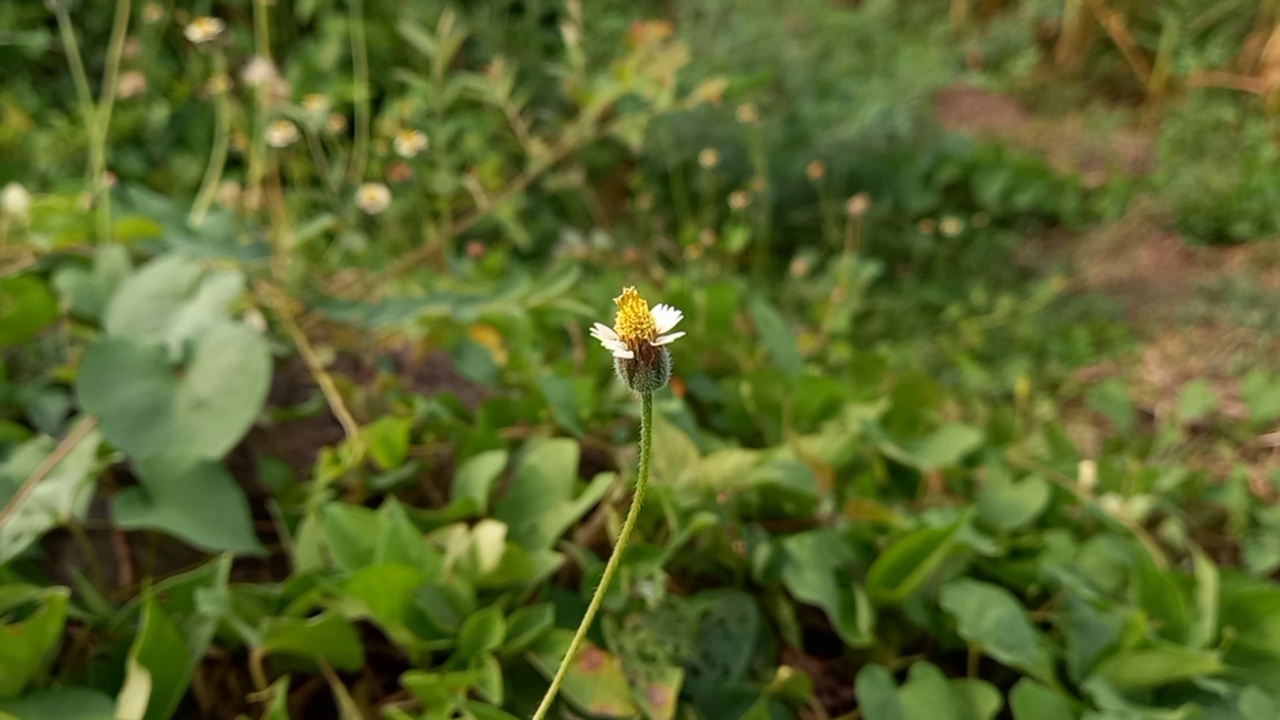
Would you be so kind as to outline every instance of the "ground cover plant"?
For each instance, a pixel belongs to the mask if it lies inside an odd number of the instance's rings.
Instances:
[[[1276,358],[1273,168],[1277,7],[1253,3],[938,0],[657,3],[501,0],[466,3],[338,0],[48,3],[0,5],[0,537],[0,717],[24,720],[643,718],[647,720],[1268,720],[1280,715],[1280,517],[1276,511],[1280,368]]]

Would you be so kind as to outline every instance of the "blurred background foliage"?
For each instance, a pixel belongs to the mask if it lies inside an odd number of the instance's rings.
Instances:
[[[1280,414],[1275,236],[1279,233],[1280,7],[1270,0],[804,0],[391,2],[387,0],[219,0],[95,3],[55,0],[0,5],[0,583],[0,718],[395,718],[499,720],[532,713],[595,586],[629,498],[637,406],[582,328],[609,315],[622,285],[685,311],[672,386],[659,395],[652,496],[587,649],[575,660],[554,717],[737,720],[1081,720],[1270,719],[1280,715],[1280,529],[1276,427]]]

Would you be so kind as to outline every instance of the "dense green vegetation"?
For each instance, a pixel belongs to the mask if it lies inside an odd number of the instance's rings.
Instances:
[[[929,0],[480,1],[464,3],[337,0],[72,3],[0,3],[0,594],[0,719],[65,720],[196,718],[528,718],[541,698],[598,581],[631,497],[639,405],[589,331],[625,285],[684,311],[672,383],[657,394],[652,483],[633,540],[551,717],[735,720],[1270,720],[1280,716],[1280,487],[1266,465],[1280,413],[1280,369],[1250,357],[1238,373],[1238,402],[1205,378],[1183,383],[1171,403],[1145,404],[1123,374],[1081,370],[1131,362],[1139,334],[1117,303],[1084,287],[1070,261],[1025,258],[1034,240],[1077,237],[1125,218],[1136,201],[1189,245],[1269,241],[1280,229],[1280,155],[1275,144],[1276,7],[1251,1]],[[1039,119],[1079,113],[1090,141],[1118,126],[1144,129],[1153,150],[1142,168],[1105,154],[1100,172],[1054,161],[1035,144],[955,133],[934,109],[937,92],[957,86],[1015,97]],[[1249,311],[1241,323],[1262,338],[1279,330],[1266,290],[1231,284],[1214,291]]]

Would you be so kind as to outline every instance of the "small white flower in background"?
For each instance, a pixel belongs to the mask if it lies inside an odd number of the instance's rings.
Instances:
[[[741,210],[747,207],[751,204],[751,194],[745,191],[739,190],[731,193],[728,198],[728,203],[731,209],[736,210]]]
[[[391,200],[391,193],[389,188],[381,183],[367,183],[362,185],[356,190],[355,200],[357,207],[363,212],[370,215],[380,214],[389,207]]]
[[[852,217],[861,217],[867,213],[871,206],[871,198],[869,194],[865,192],[861,192],[850,197],[846,203],[846,213]]]
[[[963,231],[964,223],[960,218],[952,216],[946,216],[940,221],[939,228],[942,234],[947,237],[956,237]]]
[[[198,45],[210,42],[217,38],[225,29],[225,24],[221,19],[206,16],[197,18],[184,28],[184,35],[191,42]]]
[[[328,133],[336,135],[345,132],[348,126],[347,119],[345,115],[338,113],[333,113],[328,116],[326,123],[326,129]]]
[[[428,147],[428,139],[426,135],[419,131],[412,129],[402,129],[395,134],[393,141],[393,146],[396,153],[400,156],[406,158],[412,158]]]
[[[239,206],[243,192],[243,188],[242,184],[236,181],[222,181],[218,187],[215,196],[219,204],[226,208],[234,210]]]
[[[672,364],[669,351],[665,346],[685,335],[685,332],[669,332],[683,319],[683,312],[669,305],[659,304],[651,309],[634,287],[626,287],[614,301],[618,308],[612,328],[601,323],[595,323],[590,332],[614,357],[616,371],[625,384],[637,392],[651,392],[665,386],[670,378]]]
[[[241,72],[241,79],[246,86],[257,87],[274,81],[276,77],[276,69],[271,60],[263,56],[255,55],[244,67]]]
[[[319,93],[309,93],[302,98],[301,106],[305,112],[318,116],[325,115],[328,111],[330,107],[330,99],[326,95]]]
[[[759,115],[757,107],[752,103],[745,103],[736,107],[735,116],[738,121],[747,124],[756,124],[759,120]]]
[[[165,15],[165,10],[164,5],[158,2],[150,2],[143,8],[143,19],[146,24],[153,24],[163,19]]]
[[[119,77],[117,87],[118,96],[122,99],[128,99],[139,95],[145,92],[148,86],[148,81],[146,76],[143,72],[136,70],[129,70],[122,73]]]
[[[714,168],[719,164],[720,158],[718,151],[713,148],[705,148],[699,152],[697,157],[699,165],[705,169],[710,169]]]
[[[218,73],[209,79],[206,85],[206,89],[209,94],[214,96],[223,94],[232,88],[232,79],[227,73]]]
[[[284,148],[296,142],[300,136],[298,128],[292,121],[284,119],[277,119],[268,124],[265,134],[267,143],[276,148]]]
[[[32,202],[32,196],[23,185],[16,182],[9,182],[0,192],[0,214],[24,222],[29,219]]]

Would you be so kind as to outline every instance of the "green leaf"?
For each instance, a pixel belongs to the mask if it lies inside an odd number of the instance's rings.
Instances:
[[[686,694],[700,701],[744,680],[755,656],[763,620],[755,598],[739,589],[723,588],[699,592],[694,601],[702,610],[693,647],[684,662]]]
[[[528,550],[551,548],[564,532],[602,498],[616,476],[610,473],[601,473],[580,493],[576,492],[579,483],[577,472],[579,449],[577,441],[563,438],[531,441],[517,466],[511,489],[494,506],[494,517],[508,525],[510,541]]]
[[[137,468],[142,487],[125,488],[114,498],[112,512],[115,523],[124,528],[157,530],[180,538],[198,548],[215,552],[226,551],[254,555],[266,551],[255,535],[249,504],[238,484],[219,462],[160,456],[138,461]]]
[[[486,607],[469,616],[463,623],[458,635],[457,650],[462,657],[471,658],[494,650],[501,644],[506,632],[506,623],[501,611],[495,607]]]
[[[999,690],[986,681],[975,678],[958,678],[950,681],[954,705],[960,720],[993,720],[1005,705]]]
[[[367,426],[363,431],[370,456],[377,467],[385,471],[401,466],[405,460],[409,445],[410,425],[408,419],[391,416],[383,416]]]
[[[630,717],[640,713],[631,697],[627,681],[617,658],[586,640],[576,656],[571,662],[561,689],[562,696],[569,701],[580,711],[593,716],[618,717]],[[556,629],[543,635],[531,649],[528,657],[531,663],[549,680],[553,677],[568,648],[573,632],[568,630]]]
[[[120,244],[100,245],[94,256],[92,267],[88,269],[70,266],[60,267],[53,276],[52,284],[61,296],[64,304],[74,315],[94,320],[100,318],[116,289],[132,270],[132,264],[127,250]]]
[[[524,651],[542,634],[554,625],[554,605],[550,602],[523,607],[516,610],[507,619],[507,629],[499,652],[504,656],[510,656]]]
[[[315,661],[324,660],[334,667],[343,670],[353,671],[365,666],[365,657],[363,645],[355,627],[338,613],[329,611],[308,619],[288,617],[273,617],[265,619],[262,631],[261,649],[268,654],[286,654],[302,657]]]
[[[920,529],[900,538],[879,555],[869,568],[866,579],[866,586],[872,600],[884,604],[900,603],[915,592],[947,558],[956,548],[958,536],[962,528],[968,525],[970,514],[966,512],[949,525]]]
[[[1135,412],[1135,407],[1129,396],[1127,382],[1118,378],[1110,378],[1092,386],[1086,393],[1086,404],[1093,410],[1103,414],[1115,427],[1118,432],[1124,434],[1132,429]]]
[[[770,303],[762,297],[755,297],[749,303],[749,310],[760,340],[775,363],[787,377],[793,380],[799,377],[803,370],[803,360],[796,344],[795,338],[786,321]]]
[[[53,689],[36,692],[20,699],[6,702],[0,702],[0,718],[7,714],[19,720],[114,720],[115,712],[115,703],[112,698],[99,691],[80,687],[60,687]]]
[[[265,339],[245,327],[225,323],[210,326],[194,339],[192,354],[181,378],[176,378],[163,349],[123,339],[102,338],[85,352],[77,384],[77,395],[85,410],[100,417],[100,430],[111,443],[135,458],[166,454],[220,459],[245,435],[265,401],[271,374],[271,362]]]
[[[786,557],[782,566],[782,580],[795,599],[823,608],[843,641],[852,647],[869,647],[874,641],[873,633],[875,613],[864,591],[852,581],[851,574],[854,558],[846,536],[830,527],[787,536],[780,543]]]
[[[1040,651],[1038,633],[1027,618],[1025,608],[1012,593],[999,586],[967,578],[951,581],[941,589],[939,605],[956,619],[958,635],[1001,663],[1025,671],[1043,679],[1052,675],[1051,665]]]
[[[199,338],[212,327],[228,324],[230,304],[244,293],[244,276],[236,270],[208,271],[199,263],[182,255],[171,254],[154,259],[122,282],[107,307],[104,319],[104,330],[113,338],[130,339],[144,345],[160,345],[166,348],[171,359],[180,357],[186,340]]]
[[[1255,370],[1244,377],[1240,384],[1240,395],[1247,408],[1251,421],[1258,424],[1269,423],[1280,417],[1280,377]]]
[[[28,586],[0,585],[0,613],[7,613],[13,606],[35,603],[39,606],[22,621],[0,625],[0,699],[13,698],[21,694],[28,684],[48,667],[61,643],[67,614],[69,589],[61,587],[53,587],[39,590]],[[0,614],[0,621],[8,616]]]
[[[899,690],[899,696],[905,720],[962,720],[963,717],[953,695],[952,689],[946,677],[938,668],[927,662],[916,662],[911,666],[907,681]]]
[[[960,423],[946,423],[937,428],[923,438],[899,443],[882,443],[881,449],[891,458],[912,466],[924,472],[955,466],[967,455],[981,446],[984,438],[983,432],[972,426]]]
[[[335,566],[341,570],[354,571],[372,564],[380,535],[382,522],[375,510],[361,506],[344,503],[327,503],[322,508],[323,528],[327,548]]]
[[[1023,678],[1014,685],[1009,694],[1009,704],[1014,720],[1076,720],[1068,702],[1063,696],[1031,678]]]
[[[191,680],[193,667],[203,658],[203,652],[193,658],[181,631],[151,594],[143,601],[141,625],[128,655],[127,670],[124,684],[117,698],[116,720],[166,720],[172,717],[177,705],[186,693]]]
[[[0,348],[23,343],[33,337],[41,330],[56,321],[59,315],[57,300],[41,280],[28,274],[0,278]]]
[[[1094,671],[1095,676],[1106,679],[1118,690],[1124,691],[1161,686],[1218,674],[1228,669],[1217,652],[1171,645],[1122,651],[1103,660]]]
[[[1211,646],[1217,634],[1219,622],[1220,583],[1218,567],[1199,546],[1191,545],[1195,583],[1195,611],[1188,630],[1188,645],[1196,649]]]
[[[1185,384],[1179,392],[1177,412],[1179,420],[1183,423],[1193,422],[1201,419],[1213,412],[1217,409],[1219,401],[1217,394],[1208,381],[1201,378],[1196,378]]]
[[[47,532],[67,522],[85,517],[94,490],[96,478],[90,475],[102,437],[95,431],[85,436],[39,483],[0,528],[0,566],[14,558]],[[0,468],[0,506],[7,504],[20,486],[53,451],[56,444],[51,438],[41,437],[27,441],[13,450]]]
[[[501,475],[507,464],[509,456],[506,450],[498,449],[483,452],[469,458],[459,466],[454,476],[451,500],[456,501],[469,498],[475,501],[478,512],[482,514],[487,511],[491,491],[494,483]]]
[[[1158,567],[1148,554],[1140,553],[1131,576],[1133,582],[1135,603],[1149,615],[1151,625],[1159,635],[1177,643],[1185,642],[1191,621],[1191,611],[1181,579],[1172,572]]]
[[[571,380],[557,375],[547,374],[538,378],[537,383],[538,388],[551,411],[552,417],[557,425],[577,437],[581,437],[585,434],[581,422],[578,400]]]
[[[906,715],[899,697],[896,682],[888,669],[876,664],[866,664],[858,673],[855,682],[855,692],[862,718],[866,720],[906,720]]]
[[[977,496],[977,509],[980,518],[989,525],[1006,532],[1011,532],[1030,525],[1048,508],[1051,498],[1051,487],[1048,482],[1038,476],[1030,476],[1014,482],[1003,469],[988,473],[986,483]]]
[[[368,566],[353,574],[347,581],[344,589],[349,603],[345,608],[348,619],[370,619],[392,640],[406,650],[414,651],[424,647],[422,638],[428,634],[425,619],[419,614],[415,593],[426,581],[426,576],[421,570],[397,564],[378,564]]]
[[[1240,694],[1238,702],[1242,720],[1272,720],[1280,715],[1280,703],[1256,686],[1250,686]]]

